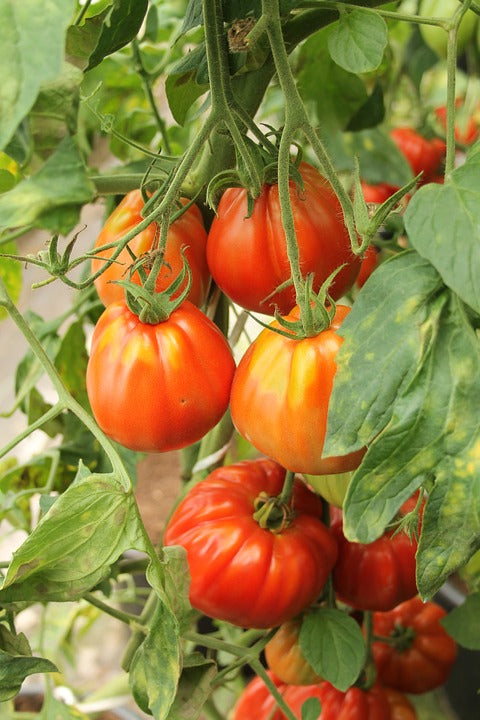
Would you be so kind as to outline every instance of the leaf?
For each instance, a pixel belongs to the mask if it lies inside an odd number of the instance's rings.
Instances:
[[[185,13],[181,30],[181,34],[184,34],[190,30],[203,24],[203,19],[202,0],[189,0]]]
[[[20,263],[13,259],[0,256],[0,278],[4,283],[6,291],[14,303],[18,301],[22,287],[22,268]],[[13,241],[0,246],[0,253],[11,254],[13,255],[17,253],[17,244]],[[4,308],[0,308],[0,320],[5,319],[8,314]]]
[[[65,34],[75,9],[75,0],[49,0],[47,13],[45,3],[34,0],[0,0],[0,69],[3,78],[8,78],[8,82],[2,82],[0,89],[0,149],[4,148],[12,138],[18,126],[32,107],[42,85],[55,79],[62,69]]]
[[[174,118],[179,125],[183,125],[186,119],[188,111],[198,97],[205,93],[208,89],[208,85],[200,85],[196,81],[197,70],[191,70],[183,74],[170,74],[167,78],[165,84],[166,93],[170,110]]]
[[[347,126],[347,131],[358,131],[374,127],[378,125],[383,121],[385,114],[385,109],[383,93],[381,83],[377,82],[364,104],[360,107],[350,120]]]
[[[465,164],[452,172],[447,182],[443,185],[435,183],[426,185],[418,190],[411,199],[405,214],[405,225],[411,245],[436,268],[445,283],[451,288],[471,307],[478,313],[480,309],[480,288],[477,279],[480,269],[480,227],[478,221],[478,209],[480,202],[480,153],[470,155]]]
[[[89,409],[90,406],[86,389],[86,382],[85,380],[88,361],[88,355],[86,347],[86,339],[82,321],[80,320],[71,324],[64,336],[57,354],[55,358],[55,365],[64,382],[66,387],[70,393],[84,408]]]
[[[301,649],[305,657],[317,674],[321,676],[344,693],[357,679],[362,669],[366,653],[365,642],[360,628],[357,622],[341,610],[326,608],[321,608],[307,614],[302,623],[299,639]]]
[[[86,68],[90,57],[98,43],[104,21],[109,12],[109,8],[105,8],[102,12],[92,17],[87,17],[81,25],[73,25],[68,28],[66,39],[66,53],[69,60],[82,70]]]
[[[205,702],[211,694],[213,689],[213,681],[217,673],[217,668],[213,661],[206,661],[203,657],[203,662],[190,667],[184,667],[181,674],[176,695],[170,711],[168,715],[168,720],[198,720],[202,715],[202,709]]]
[[[341,12],[339,20],[330,29],[328,40],[328,47],[332,58],[342,68],[353,73],[361,73],[375,70],[381,63],[388,40],[388,30],[384,19],[376,13],[360,9],[355,9],[350,12]]]
[[[57,668],[53,663],[46,659],[28,655],[12,654],[0,649],[0,703],[16,696],[20,690],[23,682],[25,678],[33,674],[51,672],[57,672]]]
[[[320,720],[321,714],[321,704],[318,698],[312,697],[304,701],[301,708],[301,720]]]
[[[92,200],[95,195],[95,189],[93,183],[89,180],[84,163],[72,137],[66,137],[60,144],[57,150],[45,163],[35,175],[19,183],[11,191],[0,196],[0,226],[5,228],[20,227],[34,223],[40,219],[43,213],[48,213],[53,208],[62,208],[74,205],[79,207]],[[55,232],[56,228],[50,225],[51,230]]]
[[[458,607],[450,611],[440,622],[445,629],[459,644],[468,649],[475,650],[480,650],[480,624],[477,622],[480,615],[480,592],[466,597],[464,603]]]
[[[42,708],[38,716],[38,720],[89,720],[88,716],[81,712],[72,705],[68,705],[64,702],[57,700],[53,697],[52,693],[48,693],[45,698]]]
[[[163,720],[167,718],[176,694],[178,680],[180,673],[180,658],[178,638],[178,626],[174,615],[166,605],[160,602],[157,606],[147,636],[135,653],[129,671],[129,681],[133,696],[140,708],[148,714],[152,714],[155,720]]]
[[[105,19],[95,48],[90,57],[86,71],[90,70],[96,66],[107,56],[115,52],[123,47],[136,37],[148,9],[148,0],[114,0],[112,7]]]
[[[125,550],[132,548],[142,550],[144,543],[133,496],[113,476],[93,475],[82,476],[85,471],[84,466],[79,473],[79,477],[58,499],[13,556],[0,593],[0,602],[7,603],[26,600],[33,601],[67,601],[74,600],[93,588],[108,574],[110,567]]]
[[[190,573],[185,549],[180,546],[167,546],[162,549],[165,561],[165,594],[179,624],[180,632],[189,628],[192,620],[192,617],[195,613],[190,604],[189,599]]]

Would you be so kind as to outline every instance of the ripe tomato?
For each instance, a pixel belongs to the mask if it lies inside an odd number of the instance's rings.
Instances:
[[[379,679],[383,683],[403,692],[412,693],[424,693],[443,685],[449,675],[457,653],[457,644],[439,622],[447,613],[443,608],[434,602],[424,602],[417,596],[398,605],[390,612],[374,612],[373,617],[374,635],[387,638],[391,641],[397,641],[398,645],[377,641],[372,644],[372,651]]]
[[[415,596],[418,592],[416,584],[416,559],[417,541],[409,537],[407,533],[401,530],[395,534],[390,530],[373,542],[365,544],[348,541],[343,534],[342,525],[342,512],[337,508],[331,508],[331,529],[337,539],[339,550],[338,558],[333,574],[333,584],[339,598],[356,609],[364,610],[385,611],[390,610],[403,601]],[[402,505],[400,514],[404,515],[415,508],[416,501],[415,496]]]
[[[338,305],[330,328],[317,335],[300,340],[286,337],[269,329],[279,327],[277,320],[263,331],[249,347],[240,361],[232,386],[231,399],[231,412],[233,421],[239,432],[262,453],[273,458],[290,470],[317,475],[343,472],[354,469],[360,464],[363,450],[341,457],[324,458],[322,454],[326,429],[328,407],[336,368],[335,357],[342,340],[336,332],[349,311],[349,307]],[[285,318],[291,321],[299,318],[299,312],[297,307]]]
[[[291,274],[282,222],[277,184],[263,186],[262,193],[255,201],[252,214],[248,217],[246,189],[229,187],[222,197],[207,240],[207,259],[212,276],[220,288],[236,303],[249,310],[273,315],[276,307],[282,315],[289,312],[295,304],[295,292],[292,284],[277,292],[278,286],[290,280]],[[353,254],[339,201],[327,180],[314,167],[302,162],[299,169],[305,186],[301,191],[292,181],[290,192],[302,274],[315,273],[314,290],[318,291],[321,285],[334,270],[345,263],[346,265],[335,278],[330,293],[335,300],[343,296],[352,286],[360,267],[360,259]]]
[[[420,180],[420,184],[425,184],[429,182],[438,182],[438,177],[445,158],[446,150],[446,145],[444,141],[438,138],[434,138],[429,140],[421,136],[417,131],[412,128],[406,127],[402,127],[391,130],[390,135],[400,151],[404,155],[410,166],[414,175],[423,174]]]
[[[299,636],[302,622],[298,619],[292,619],[282,624],[273,637],[267,644],[264,651],[267,664],[271,671],[284,683],[295,685],[311,685],[320,682],[323,678],[316,674],[314,670],[303,654],[299,644]]]
[[[283,715],[277,706],[273,697],[260,676],[255,676],[247,685],[238,700],[234,708],[233,713],[232,720],[282,720]],[[281,692],[284,688],[283,683],[270,671],[266,672]]]
[[[206,301],[210,280],[210,276],[206,259],[206,247],[207,235],[198,206],[192,205],[169,227],[164,257],[164,264],[157,279],[156,287],[157,291],[165,289],[180,273],[183,263],[180,249],[185,247],[185,256],[191,269],[192,277],[188,300],[201,307]],[[127,194],[106,221],[95,243],[95,248],[114,242],[121,238],[143,220],[141,212],[145,204],[140,190],[134,190]],[[117,258],[117,262],[111,264],[95,281],[95,286],[102,302],[106,305],[124,298],[124,289],[112,281],[128,279],[128,267],[133,263],[127,248],[124,248]],[[133,238],[129,243],[129,247],[137,257],[151,250],[153,243],[159,232],[158,223],[152,222],[148,227]],[[114,253],[114,248],[100,252],[98,257],[92,260],[92,273],[96,272],[105,264],[100,258],[109,258]],[[137,271],[130,279],[136,283],[141,281]],[[186,286],[186,280],[177,294]]]
[[[387,698],[390,708],[390,720],[417,720],[417,715],[414,707],[406,696],[402,693],[392,688],[383,686],[382,689]]]
[[[480,133],[479,126],[480,116],[479,118],[476,113],[475,116],[465,118],[461,117],[458,123],[455,123],[455,137],[458,142],[463,145],[470,145],[478,139]],[[435,108],[435,113],[443,129],[446,130],[447,118],[447,109],[445,105]],[[456,107],[460,109],[460,115],[463,102],[462,98],[457,98],[455,102]]]
[[[201,311],[188,301],[184,301],[166,320],[155,325],[144,324],[128,308],[124,300],[107,306],[97,323],[94,330],[86,377],[88,395],[93,413],[99,425],[108,436],[128,448],[144,452],[160,452],[181,448],[198,440],[221,419],[228,406],[230,388],[235,366],[230,348],[225,338],[215,325]]]
[[[362,288],[370,276],[377,267],[379,258],[379,251],[374,245],[370,245],[364,254],[362,261],[361,268],[356,280],[356,284],[358,288]]]
[[[277,497],[283,486],[285,470],[271,459],[260,459],[218,468],[189,492],[175,510],[166,528],[164,539],[165,545],[181,545],[186,549],[191,576],[190,601],[193,607],[207,615],[246,628],[267,628],[277,626],[301,612],[318,597],[336,560],[336,544],[329,530],[321,521],[321,499],[307,489],[300,480],[296,480],[291,506],[294,511],[293,519],[275,531],[262,527],[253,516],[259,493]]]
[[[369,203],[381,204],[397,191],[400,188],[386,183],[381,183],[373,185],[361,180],[361,185],[364,197],[366,202]],[[357,284],[358,282],[358,276],[357,278]]]
[[[321,720],[391,720],[390,706],[386,695],[381,687],[377,685],[368,690],[363,690],[357,687],[351,687],[346,692],[342,692],[326,681],[316,685],[304,686],[288,686],[283,694],[285,701],[299,720],[301,719],[301,708],[304,702],[312,697],[317,697],[321,704]]]

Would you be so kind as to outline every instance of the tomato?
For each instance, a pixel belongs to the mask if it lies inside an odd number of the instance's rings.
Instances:
[[[342,525],[342,511],[332,507],[331,518],[331,529],[337,539],[339,550],[338,560],[333,573],[333,585],[339,599],[357,609],[384,611],[390,610],[401,602],[410,598],[417,594],[416,577],[416,559],[417,541],[402,530],[398,532],[388,531],[372,543],[365,544],[348,541],[343,534]],[[416,497],[405,502],[400,511],[401,516],[415,509]]]
[[[276,287],[290,280],[291,274],[282,222],[277,184],[263,186],[261,194],[255,201],[252,214],[248,218],[247,193],[244,188],[229,188],[222,196],[207,240],[207,259],[212,276],[219,287],[236,303],[249,310],[273,315],[276,307],[281,314],[289,312],[295,304],[295,292],[292,284],[278,292]],[[329,292],[335,300],[341,297],[351,288],[360,268],[360,259],[353,254],[339,201],[327,180],[313,167],[306,163],[301,163],[300,170],[304,186],[300,191],[291,180],[290,192],[302,274],[315,273],[314,290],[318,291],[322,284],[332,272],[342,264],[347,264],[335,278]]]
[[[153,325],[143,323],[128,308],[123,300],[108,306],[99,319],[94,330],[86,377],[88,395],[93,413],[99,425],[108,436],[128,448],[143,452],[160,452],[181,448],[198,440],[219,421],[228,407],[229,395],[235,364],[230,348],[225,338],[213,322],[189,301],[185,301],[163,322]]]
[[[314,670],[303,654],[299,644],[299,637],[301,626],[301,619],[292,619],[282,624],[272,638],[265,647],[265,656],[268,667],[280,680],[287,684],[300,685],[311,685],[320,682],[323,678],[316,674]]]
[[[165,289],[180,273],[183,263],[180,249],[185,247],[185,256],[191,269],[192,279],[188,299],[199,307],[205,303],[210,283],[210,275],[206,259],[206,247],[207,235],[198,206],[192,205],[175,221],[171,224],[168,233],[164,257],[164,264],[157,279],[156,287],[157,291]],[[144,203],[140,190],[134,190],[127,194],[106,221],[95,243],[95,248],[117,241],[139,224],[143,219],[141,215]],[[116,260],[94,282],[100,298],[104,305],[123,299],[124,289],[112,281],[128,279],[128,268],[133,262],[127,248],[123,248]],[[128,244],[135,256],[139,256],[150,251],[159,231],[158,223],[152,222],[149,226],[133,238]],[[92,272],[95,273],[105,264],[100,258],[109,258],[114,253],[114,248],[100,252],[99,257],[92,260]],[[136,283],[141,281],[137,271],[130,279]],[[186,280],[177,294],[186,286]]]
[[[374,246],[370,245],[365,252],[363,256],[360,272],[356,280],[356,286],[361,289],[378,265],[379,255],[378,249]]]
[[[347,490],[354,472],[346,472],[344,473],[323,475],[323,476],[304,474],[304,478],[306,482],[330,504],[336,507],[342,507]]]
[[[395,186],[385,183],[381,183],[373,185],[361,180],[361,185],[364,197],[366,202],[369,203],[381,204],[395,193],[399,188],[399,186]],[[357,278],[357,285],[358,283],[358,276]]]
[[[368,690],[363,690],[357,687],[351,687],[346,692],[342,692],[326,681],[316,685],[304,686],[288,686],[283,694],[285,701],[299,720],[301,719],[301,707],[306,700],[312,697],[317,697],[321,704],[320,720],[391,720],[390,706],[386,695],[381,687],[377,685]]]
[[[434,25],[420,24],[419,28],[424,41],[441,58],[446,58],[447,54],[448,34],[443,28]],[[458,8],[458,0],[421,0],[419,7],[419,15],[426,17],[451,18]],[[461,53],[474,34],[477,22],[477,16],[473,11],[468,10],[463,17],[459,29],[457,39],[457,52]]]
[[[412,128],[406,127],[401,127],[391,130],[390,135],[400,151],[404,155],[410,166],[414,175],[418,175],[421,171],[423,173],[419,184],[424,184],[434,181],[438,181],[438,175],[445,158],[446,150],[446,145],[444,141],[439,138],[434,138],[429,140],[421,136],[417,131]]]
[[[417,596],[398,605],[389,612],[374,612],[373,617],[373,625],[374,635],[387,638],[398,643],[375,641],[372,645],[373,656],[379,678],[381,682],[403,692],[412,693],[425,693],[444,684],[449,675],[457,654],[457,644],[439,622],[446,615],[446,611],[435,602],[424,602]]]
[[[417,720],[417,715],[414,707],[407,697],[402,693],[392,688],[383,686],[382,689],[386,697],[390,707],[390,720]]]
[[[328,407],[336,368],[335,356],[342,340],[336,332],[349,311],[349,307],[338,305],[330,328],[314,336],[299,340],[281,335],[269,328],[280,328],[276,320],[259,335],[249,347],[239,363],[232,386],[230,407],[233,421],[240,434],[262,453],[276,460],[285,467],[293,471],[318,475],[349,471],[359,466],[364,450],[342,457],[332,457],[324,458],[322,454],[326,429]],[[285,318],[290,321],[299,318],[299,311],[297,307]]]
[[[259,676],[255,676],[248,684],[240,696],[233,710],[232,720],[282,720],[283,715],[277,706],[273,697],[264,682]],[[270,671],[266,672],[281,692],[284,687],[280,680]]]
[[[336,560],[336,544],[329,530],[321,521],[321,500],[296,478],[292,502],[293,516],[281,527],[274,531],[260,525],[253,516],[260,493],[277,497],[283,486],[285,470],[271,459],[261,459],[241,462],[214,470],[205,480],[194,486],[174,511],[165,531],[164,541],[166,545],[181,545],[186,549],[191,576],[190,601],[193,607],[206,615],[246,628],[265,628],[277,626],[301,612],[318,597]]]
[[[456,108],[460,109],[460,117],[456,123],[455,121],[455,137],[458,142],[463,145],[470,145],[478,139],[480,133],[479,128],[479,123],[480,117],[477,117],[477,115],[464,118],[462,112],[463,98],[457,98],[455,102]],[[447,120],[447,109],[445,105],[435,108],[435,114],[438,119],[442,129],[446,130]]]

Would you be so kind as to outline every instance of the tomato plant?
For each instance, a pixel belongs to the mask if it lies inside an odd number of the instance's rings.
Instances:
[[[289,686],[283,694],[285,701],[291,708],[296,718],[301,719],[301,708],[304,702],[310,698],[316,698],[320,701],[322,710],[320,716],[322,720],[347,720],[354,718],[361,720],[390,720],[391,714],[389,703],[386,695],[378,685],[366,691],[356,687],[352,687],[345,692],[341,692],[329,683],[324,682],[317,685],[303,686]]]
[[[192,304],[186,301],[165,320],[155,324],[144,323],[129,309],[123,300],[107,306],[95,327],[86,376],[88,397],[96,420],[107,435],[125,447],[141,452],[159,452],[181,448],[198,440],[219,421],[227,409],[235,364],[228,343],[215,325]]]
[[[344,457],[323,457],[323,438],[325,434],[329,401],[336,369],[335,356],[342,341],[337,331],[349,310],[347,306],[338,305],[330,327],[316,335],[299,340],[274,331],[281,328],[277,320],[263,331],[246,352],[238,365],[232,386],[230,403],[232,418],[239,432],[251,442],[259,451],[273,458],[292,471],[321,475],[342,472],[354,469],[359,465],[363,451]],[[298,318],[298,307],[286,319]]]
[[[297,685],[310,685],[319,683],[322,679],[313,669],[304,656],[299,644],[299,636],[301,624],[298,619],[293,619],[281,624],[274,636],[265,647],[265,656],[267,664],[276,677],[286,684]]]
[[[442,164],[445,157],[446,147],[445,142],[441,139],[436,137],[429,140],[423,137],[415,129],[408,127],[399,127],[392,130],[390,134],[393,140],[408,162],[414,175],[421,173],[420,184],[437,181],[441,174]]]
[[[417,596],[398,605],[389,612],[374,613],[373,620],[374,633],[379,639],[373,643],[372,650],[379,678],[384,684],[408,693],[424,693],[443,685],[449,675],[457,654],[457,644],[439,622],[447,613],[440,605],[434,602],[424,602]]]
[[[208,265],[216,283],[233,301],[250,310],[273,315],[276,308],[282,315],[290,312],[296,303],[295,290],[291,282],[282,290],[277,289],[290,280],[291,271],[281,218],[278,184],[264,184],[249,214],[246,189],[230,187],[222,196],[208,235],[207,250]],[[360,261],[352,252],[349,237],[341,217],[341,206],[328,181],[312,166],[304,162],[299,167],[301,182],[290,181],[290,196],[294,217],[302,274],[314,274],[313,288],[317,291],[331,273],[341,266],[346,265],[335,277],[330,288],[331,295],[336,299],[342,297],[351,287],[359,271]]]
[[[207,297],[210,279],[206,258],[206,242],[207,236],[199,209],[192,204],[169,228],[163,259],[163,267],[156,280],[156,291],[165,290],[181,272],[183,265],[181,250],[183,249],[192,274],[188,299],[199,307],[203,306]],[[116,246],[100,251],[101,246],[113,244],[133,229],[143,220],[142,214],[145,204],[140,190],[133,190],[125,196],[107,219],[95,242],[96,255],[92,260],[92,272],[97,273],[104,265],[102,258],[111,258]],[[105,268],[95,281],[95,286],[104,306],[124,298],[124,289],[115,281],[128,279],[139,284],[141,280],[137,271],[129,278],[128,268],[135,262],[128,249],[124,247],[116,257],[115,262]],[[159,241],[160,227],[154,222],[134,236],[128,246],[134,257],[138,258],[155,250],[154,243]],[[177,292],[177,296],[186,284],[186,279]],[[144,270],[148,273],[148,265],[143,265]]]
[[[193,607],[212,617],[222,619],[244,628],[274,627],[295,616],[318,597],[336,560],[336,543],[321,519],[321,500],[310,492],[300,481],[295,481],[292,505],[285,507],[269,500],[281,493],[286,470],[270,459],[260,459],[218,468],[191,490],[176,509],[167,526],[164,539],[166,545],[180,545],[186,549],[191,576],[190,601]]]
[[[233,720],[281,720],[282,714],[276,705],[275,700],[263,680],[263,679],[256,675],[246,686],[234,707],[233,714]],[[267,671],[270,678],[281,691],[283,690],[283,683],[271,672]]]

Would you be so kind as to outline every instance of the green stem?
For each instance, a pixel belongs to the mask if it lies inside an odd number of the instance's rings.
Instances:
[[[88,9],[91,4],[92,0],[85,0],[85,2],[83,6],[80,10],[73,24],[77,26],[80,25]]]
[[[288,504],[292,494],[294,483],[295,478],[295,474],[293,471],[287,470],[282,490],[279,496],[280,502]]]
[[[298,720],[297,717],[286,703],[282,695],[268,674],[265,668],[258,659],[254,659],[251,663],[252,668],[258,676],[260,676],[267,687],[269,691],[276,701],[282,713],[286,716],[287,720]]]
[[[35,227],[32,225],[29,225],[18,228],[4,236],[0,237],[0,246],[7,244],[20,237],[32,230]]]
[[[100,610],[104,613],[130,626],[135,625],[138,630],[142,632],[142,628],[138,627],[141,625],[139,616],[124,612],[105,603],[98,598],[92,593],[86,593],[83,597],[88,603]],[[145,628],[143,630],[145,633]]]
[[[150,82],[150,77],[144,66],[139,47],[138,40],[134,39],[131,43],[136,70],[141,79],[146,95],[153,113],[163,141],[164,147],[167,153],[171,154],[171,147],[167,132],[166,123],[160,115],[152,90]]]
[[[60,414],[66,409],[66,405],[61,402],[56,404],[42,415],[34,422],[29,425],[20,433],[2,448],[0,450],[0,458],[2,458],[22,441],[27,438],[30,434],[36,430],[41,429],[44,424],[52,420]],[[0,287],[0,296],[1,294],[1,285]]]

